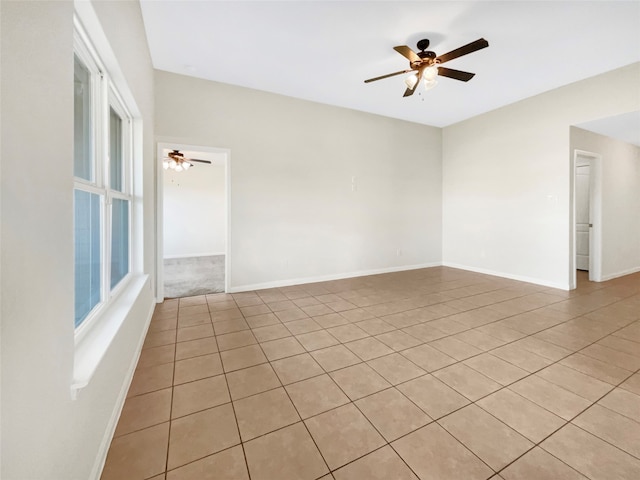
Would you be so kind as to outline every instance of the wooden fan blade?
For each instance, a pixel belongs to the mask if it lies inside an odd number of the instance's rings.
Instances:
[[[365,80],[364,83],[368,83],[379,80],[387,78],[401,74],[410,72],[413,70],[409,69],[406,69],[408,70],[404,70],[396,72],[373,78]]]
[[[404,91],[403,97],[407,97],[413,95],[414,91],[415,93],[415,87],[413,90],[408,88]]]
[[[190,159],[185,159],[188,160],[190,162],[196,162],[210,164],[213,162],[206,160],[195,159],[189,158]]]
[[[406,58],[411,62],[420,62],[421,60],[420,58],[412,49],[405,45],[401,45],[403,46],[399,46],[393,47],[395,51],[396,51],[402,55]]]
[[[465,55],[469,54],[481,49],[488,47],[489,43],[483,38],[482,38],[437,57],[436,59],[439,63],[443,63],[459,57]]]
[[[476,74],[463,71],[442,67],[438,67],[438,75],[447,77],[461,81],[466,82],[473,78]]]

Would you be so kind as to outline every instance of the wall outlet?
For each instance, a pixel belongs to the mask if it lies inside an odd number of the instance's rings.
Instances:
[[[396,256],[398,257],[402,256],[402,251],[401,249],[397,249],[396,252]]]

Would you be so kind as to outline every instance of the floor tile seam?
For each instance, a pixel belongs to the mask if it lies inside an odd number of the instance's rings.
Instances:
[[[434,423],[443,430],[465,449],[470,453],[483,464],[492,472],[493,472],[489,478],[495,475],[497,471],[481,458],[463,442],[460,440],[436,420],[434,420],[428,424],[417,429],[393,441],[396,442],[401,439],[413,433],[418,430],[426,427]],[[399,452],[395,452],[402,458]],[[393,445],[389,445],[393,448]],[[416,473],[416,476],[420,477]]]
[[[495,469],[479,457],[479,455],[472,451],[470,446],[467,446],[465,442],[457,437],[454,433],[448,430],[440,421],[440,419],[435,422],[455,439],[464,446],[487,465],[494,473],[494,475],[499,474],[499,472],[505,469],[509,465],[513,463],[537,446],[536,442],[533,441],[498,418],[486,410],[482,409],[484,411],[504,426],[518,435],[527,441],[532,445],[506,465],[498,469]],[[456,410],[456,412],[467,407],[470,405],[467,405]],[[455,412],[452,412],[441,418],[443,418],[450,416]],[[554,431],[554,432],[565,426],[567,421],[563,426]],[[475,401],[471,404],[475,406]],[[476,407],[481,408],[478,404]]]
[[[163,361],[159,363],[154,363],[150,365],[139,366],[139,361],[136,365],[134,372],[138,370],[139,368],[142,369],[156,367],[169,364],[170,363],[175,363],[175,357],[173,360],[167,361]]]
[[[541,444],[548,439],[553,435],[559,432],[562,428],[566,428],[569,424],[574,427],[588,434],[609,445],[618,451],[630,456],[635,459],[640,459],[635,456],[600,437],[582,428],[570,421],[565,425],[559,429],[555,431],[544,439],[540,443],[535,446],[538,447],[548,454],[552,456],[570,468],[586,478],[591,478],[586,472],[582,472],[554,454],[543,446]]]
[[[218,454],[232,449],[236,447],[241,446],[241,442],[233,445],[226,447],[220,450],[192,460],[184,464],[178,466],[171,469],[167,469],[162,473],[167,474],[170,472],[173,472],[182,468],[200,461]],[[246,457],[245,459],[245,466],[249,467],[246,462]]]
[[[406,462],[398,453],[393,447],[389,441],[383,445],[363,455],[356,458],[333,470],[329,470],[333,477],[333,473],[344,468],[353,463],[386,447],[390,447],[399,458],[416,477],[418,479],[420,478],[417,474]]]
[[[633,373],[627,377],[616,385],[613,385],[607,382],[601,381],[612,387],[607,392],[602,395],[595,401],[584,397],[577,393],[567,389],[562,386],[548,380],[542,377],[539,377],[552,384],[589,402],[590,402],[590,405],[581,410],[575,415],[573,417],[566,421],[562,428],[589,409],[599,402],[622,384],[635,374]],[[514,390],[510,390],[510,391],[534,404],[559,418],[565,419],[547,408],[528,398]],[[563,358],[524,377],[503,387],[503,388],[507,388],[514,384],[531,376],[535,375],[539,372],[549,367],[558,363],[566,357]],[[472,403],[476,403],[485,398],[501,390],[502,388],[480,398]],[[577,372],[592,378],[599,380],[596,378],[574,369],[571,369]],[[538,443],[542,443],[547,438],[557,431],[557,429]],[[483,408],[479,404],[478,407]]]
[[[372,396],[383,391],[385,391],[395,387],[392,385],[382,390],[377,391],[363,397],[353,400],[335,380],[328,374],[332,381],[349,401],[348,403],[334,407],[330,409],[307,418],[303,420],[303,422],[307,428],[306,421],[310,419],[324,414],[330,411],[336,410],[350,404],[354,406],[357,410],[364,418],[369,425],[375,430],[382,440],[384,444],[377,448],[379,449],[387,445],[391,446],[390,445],[391,442],[388,441],[380,431],[366,415],[360,408],[356,403],[356,402],[368,397]],[[351,463],[373,452],[368,452],[347,463]],[[329,466],[327,461],[327,464],[330,472],[338,470],[346,465],[342,465],[332,470]],[[309,434],[313,437],[309,430]],[[412,433],[411,431],[407,434]],[[320,448],[316,445],[318,449]],[[412,469],[407,465],[412,471]],[[429,422],[428,424],[433,422]],[[314,441],[315,444],[315,438]]]
[[[536,333],[538,333],[537,331]],[[612,331],[612,333],[613,333],[613,332]],[[342,342],[341,343],[342,345]],[[586,347],[585,346],[585,348],[586,348]],[[625,380],[626,380],[626,379],[625,378]]]
[[[398,385],[390,385],[390,386],[376,392],[367,395],[356,400],[350,401],[355,404],[357,402],[370,397],[379,393],[387,391],[393,389],[403,396],[407,400],[422,412],[426,415],[429,420],[428,423],[409,432],[400,436],[393,440],[387,442],[390,443],[399,439],[427,425],[436,421],[431,415],[418,405],[414,401],[398,388]],[[418,378],[421,378],[430,374],[426,374],[419,377],[416,377],[403,383],[407,383]],[[361,413],[366,416],[364,412]]]
[[[458,300],[465,298],[469,298],[489,292],[482,292],[484,293],[470,295],[462,297],[453,298],[448,300],[437,302],[422,306],[408,309],[380,316],[376,314],[376,317],[383,319],[384,316],[394,315],[398,313],[402,313],[410,311],[418,310],[423,308],[427,308],[434,305],[439,305],[453,301]],[[489,305],[484,305],[445,316],[453,315],[482,308]],[[357,307],[360,308],[366,309],[366,307],[372,307],[378,305],[382,305],[389,302],[382,302],[378,304],[369,305],[365,307]],[[499,288],[490,291],[498,291],[502,289]],[[501,302],[496,302],[492,304],[503,303]],[[414,297],[406,297],[409,298],[416,298]],[[522,298],[520,297],[513,297],[516,298]],[[438,318],[444,318],[443,316]],[[522,296],[526,296],[526,294]]]
[[[144,343],[140,351],[141,353],[146,350],[148,350],[152,348],[156,348],[171,345],[175,343],[176,343],[174,339],[174,341],[166,343],[162,343],[155,345],[149,345],[145,346]]]
[[[528,352],[538,356],[544,359],[553,362],[548,365],[531,373],[533,374],[538,372],[554,364],[558,363],[563,360],[585,348],[592,345],[603,338],[612,334],[620,330],[625,327],[620,327],[620,328],[598,339],[582,348],[583,349],[576,350],[567,355],[564,356],[557,360],[553,360],[549,358],[543,356],[535,352],[530,351],[523,347],[524,350]],[[570,319],[560,324],[554,325],[546,328],[534,333],[525,335],[525,336],[489,350],[488,350],[483,353],[489,353],[502,347],[516,343],[519,341],[529,337],[533,337],[539,333],[553,328],[558,325],[572,320],[574,319]],[[560,346],[542,339],[536,338],[536,339],[550,344],[551,345],[569,350],[569,349],[563,346]],[[498,357],[504,361],[519,368],[521,368],[509,361]],[[473,356],[468,358],[473,358],[478,355]]]
[[[175,384],[171,387],[174,387],[172,388],[179,387],[193,383],[194,383],[224,375],[224,372],[216,374],[210,375],[203,376],[205,377],[198,378],[184,382]]]
[[[623,368],[593,357],[581,353],[581,354],[600,361],[605,364],[619,368],[620,368],[631,373],[623,380],[617,384],[612,384],[603,380],[601,380],[593,376],[580,371],[573,368],[571,366],[562,364],[564,366],[578,372],[610,385],[614,385],[614,388],[618,388],[617,387],[636,373],[640,371],[640,368],[633,371],[629,371]],[[578,353],[587,348],[595,344],[599,341],[608,336],[612,335],[627,327],[621,327],[616,330],[600,338],[580,349],[574,352],[572,355]],[[567,356],[553,363],[558,363],[568,357]]]
[[[215,334],[211,334],[213,335],[206,335],[201,337],[190,339],[182,340],[178,340],[175,342],[176,344],[181,343],[190,342],[188,341],[202,340],[200,339],[215,337]]]
[[[137,433],[166,424],[170,424],[171,420],[169,417],[169,419],[161,421],[151,424],[120,434],[116,435],[115,432],[112,438],[112,442],[116,440],[116,439],[120,439],[129,435]]]
[[[586,433],[595,437],[622,452],[632,457],[640,462],[640,454],[636,454],[632,453],[613,443],[607,439],[602,437],[601,434],[588,430],[573,421],[569,422],[573,426],[581,430]]]
[[[218,354],[222,353],[220,351],[216,349],[216,350],[211,352],[205,353],[200,353],[186,357],[182,358],[176,358],[173,363],[192,359],[209,355]]]
[[[234,403],[233,404],[233,399],[229,385],[228,379],[226,374],[227,373],[223,373],[227,390],[229,394],[230,401],[235,422],[237,432],[239,441],[242,449],[245,466],[249,480],[251,480],[251,476],[245,450],[244,445],[242,441],[242,436],[240,430]],[[222,371],[224,372],[224,366]]]
[[[226,371],[228,370],[224,370],[224,362],[222,362],[223,369],[223,373],[226,375],[242,371],[251,368],[269,363],[268,359],[265,360],[258,363],[246,366],[232,370]]]
[[[585,352],[579,351],[575,353],[578,353],[594,360],[600,361],[601,362],[612,367],[617,368],[624,371],[633,373],[634,372],[638,370],[629,370],[628,368],[622,367],[616,364],[614,364],[601,358],[595,357]]]
[[[570,422],[567,422],[563,425],[555,430],[541,441],[523,453],[503,467],[496,472],[496,474],[500,474],[526,455],[530,452],[536,449],[534,448],[539,448],[546,453],[550,455],[570,469],[574,471],[586,479],[590,478],[586,476],[586,475],[556,456],[542,447],[541,443],[557,432],[566,427]]]
[[[280,386],[284,391],[289,401],[294,408],[298,417],[303,425],[307,433],[311,439],[316,449],[323,461],[328,471],[331,472],[331,468],[329,467],[328,463],[305,422],[301,415],[299,410],[279,376],[271,361],[268,361],[270,367],[274,373],[281,385]],[[329,375],[325,373],[332,381],[335,385],[336,383]],[[261,347],[260,347],[264,354],[266,358],[266,355]],[[300,382],[306,380],[306,379],[300,380]],[[315,378],[314,376],[309,378]],[[346,399],[349,399],[348,395]],[[320,376],[321,374],[317,375]],[[321,475],[324,476],[325,474]],[[248,463],[247,466],[248,469]]]
[[[175,326],[171,326],[170,328],[160,327],[154,327],[154,322],[158,322],[158,320],[154,320],[152,319],[149,324],[149,327],[147,333],[150,334],[157,333],[161,333],[172,330],[176,330],[177,328],[177,318],[175,321]]]
[[[596,405],[613,413],[623,417],[628,420],[632,421],[634,423],[638,424],[638,429],[640,432],[640,419],[636,419],[628,416],[623,413],[621,413],[605,405],[598,403],[597,402],[601,401],[604,397],[603,395],[598,401],[589,407],[590,408]],[[605,396],[609,394],[614,390],[617,388],[621,388],[619,385],[612,390],[608,392]],[[634,392],[629,392],[632,393]]]
[[[169,457],[169,453],[171,442],[171,438],[172,424],[171,419],[173,411],[174,393],[174,388],[176,363],[175,359],[177,352],[177,343],[175,343],[174,358],[172,373],[171,384],[171,393],[169,415],[169,431],[167,437],[166,449],[164,470],[165,472],[165,479],[166,477],[166,472],[168,468]]]
[[[495,472],[498,474],[515,462],[530,451],[534,449],[535,447],[540,446],[542,442],[543,442],[554,434],[556,433],[567,425],[571,423],[573,425],[573,420],[590,408],[598,402],[625,381],[630,377],[626,379],[619,383],[617,387],[615,386],[610,390],[599,398],[598,400],[594,401],[588,399],[584,399],[592,403],[582,410],[569,420],[567,420],[548,410],[544,407],[540,405],[536,402],[523,396],[512,390],[510,391],[531,402],[556,416],[556,417],[560,418],[565,422],[561,426],[553,431],[538,442],[533,442],[533,441],[505,423],[503,421],[496,417],[490,412],[484,409],[478,402],[487,397],[505,388],[507,388],[515,383],[535,374],[545,368],[559,362],[559,360],[530,374],[523,378],[504,386],[503,387],[484,396],[470,403],[476,405],[481,409],[486,412],[508,428],[516,432],[521,436],[534,444],[531,448],[524,452],[519,456],[509,463],[502,468]],[[469,406],[468,404],[439,418],[435,420],[442,428],[446,428],[439,423],[440,419],[444,418],[451,415],[460,410]],[[573,469],[572,467],[560,459],[557,459],[566,465]],[[567,391],[583,398],[585,398],[579,395],[574,392]],[[618,447],[615,447],[619,450],[624,451]],[[451,385],[450,388],[454,388]],[[597,435],[593,435],[599,438]],[[461,443],[463,441],[459,440]],[[632,373],[630,376],[634,374]],[[567,357],[562,357],[565,358]],[[552,383],[554,382],[549,382]],[[457,392],[460,393],[462,392]],[[469,397],[464,397],[467,398]],[[546,452],[549,453],[551,452]],[[624,452],[627,453],[629,452]],[[578,472],[581,473],[583,472]]]
[[[615,415],[618,415],[638,425],[638,429],[640,432],[640,419],[631,418],[623,413],[618,412],[615,410],[599,403],[597,403],[617,388],[621,388],[618,386],[611,390],[605,395],[599,398],[597,402],[590,406],[584,411],[580,414],[584,413],[591,408],[597,405],[599,407],[609,411]],[[640,460],[640,455],[635,455],[631,453],[630,455],[632,455]],[[571,419],[572,422],[577,419],[579,415]],[[588,432],[597,437],[598,435],[592,432]],[[580,425],[575,424],[576,428]],[[584,428],[580,427],[584,430],[589,431]]]

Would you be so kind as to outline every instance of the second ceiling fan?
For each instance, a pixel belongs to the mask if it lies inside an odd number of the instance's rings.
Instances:
[[[186,158],[183,153],[175,149],[170,152],[166,155],[168,156],[163,159],[163,167],[165,170],[170,169],[174,170],[178,172],[189,169],[194,164],[190,162],[196,162],[208,164],[212,163],[211,161],[192,158]]]
[[[367,83],[410,72],[416,72],[405,80],[407,87],[403,97],[412,96],[423,77],[425,79],[425,88],[430,89],[437,83],[436,76],[443,76],[466,82],[470,80],[476,74],[439,66],[443,63],[479,50],[488,47],[489,43],[483,37],[477,40],[442,55],[438,56],[432,51],[427,50],[430,43],[428,39],[421,40],[416,44],[420,51],[416,53],[412,49],[405,45],[393,47],[395,50],[409,60],[409,69],[403,70],[396,72],[365,80],[364,82]]]

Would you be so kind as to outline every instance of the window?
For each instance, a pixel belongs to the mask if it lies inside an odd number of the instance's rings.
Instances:
[[[77,30],[75,38],[74,73],[74,196],[75,328],[85,327],[122,289],[131,270],[131,237],[132,175],[131,156],[132,126],[131,117],[100,61],[81,32]]]

